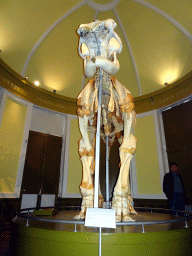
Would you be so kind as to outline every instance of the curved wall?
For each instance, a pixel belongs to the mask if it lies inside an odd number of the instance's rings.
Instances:
[[[135,127],[134,132],[138,140],[136,155],[133,160],[131,166],[132,192],[134,198],[159,199],[165,199],[162,189],[162,183],[164,174],[168,171],[168,164],[166,152],[166,145],[164,137],[162,120],[161,115],[161,109],[182,99],[190,96],[192,92],[192,72],[181,80],[174,84],[168,86],[164,89],[141,97],[135,98],[135,103],[138,121]],[[69,98],[58,95],[36,87],[27,81],[7,66],[4,62],[0,60],[0,84],[4,93],[9,91],[14,98],[23,101],[24,106],[27,102],[30,112],[25,120],[25,128],[24,135],[20,134],[24,142],[20,147],[20,154],[18,154],[19,167],[14,181],[15,185],[15,189],[14,194],[11,187],[6,196],[9,197],[19,197],[24,163],[29,129],[33,126],[34,119],[31,113],[34,108],[38,106],[43,111],[51,111],[52,114],[64,114],[66,118],[66,122],[63,128],[63,158],[61,168],[61,177],[59,193],[61,197],[77,198],[81,197],[79,190],[79,186],[81,178],[81,164],[78,153],[78,141],[80,138],[80,134],[78,134],[78,124],[76,114],[76,99]],[[3,179],[6,176],[5,169],[0,167]],[[1,105],[1,112],[4,114],[5,110]],[[150,181],[151,187],[147,185],[146,180]],[[2,187],[0,192],[4,193]],[[5,197],[5,195],[0,196]]]
[[[14,193],[14,191],[16,180],[19,163],[20,155],[20,150],[22,146],[23,136],[25,127],[25,123],[27,112],[27,106],[15,101],[9,97],[7,97],[4,104],[4,111],[1,122],[0,133],[0,149],[1,169],[4,174],[1,178],[1,182],[0,193],[8,193],[6,192]]]

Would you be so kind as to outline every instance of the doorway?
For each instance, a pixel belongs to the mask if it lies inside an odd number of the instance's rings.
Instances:
[[[55,136],[48,134],[41,133],[39,132],[29,131],[28,143],[25,161],[21,190],[21,194],[53,194],[57,195],[58,193],[60,172],[61,153],[62,149],[62,137]]]
[[[184,103],[170,109],[166,110],[162,113],[164,128],[168,160],[169,164],[172,162],[176,162],[179,166],[179,172],[182,176],[189,204],[192,204],[192,160],[191,162],[192,156],[192,101]]]

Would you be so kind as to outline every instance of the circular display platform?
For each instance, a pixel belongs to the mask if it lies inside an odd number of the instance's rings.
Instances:
[[[150,211],[139,211],[137,215],[132,215],[135,222],[123,223],[117,223],[116,229],[112,229],[102,228],[102,235],[101,252],[103,256],[136,255],[183,255],[191,255],[192,247],[192,221],[182,217],[182,218],[163,213]],[[89,256],[99,255],[99,228],[84,227],[84,221],[75,221],[74,218],[78,211],[59,211],[55,216],[36,216],[32,213],[19,216],[13,220],[13,234],[11,240],[11,247],[15,255],[37,256],[48,255],[66,255]]]

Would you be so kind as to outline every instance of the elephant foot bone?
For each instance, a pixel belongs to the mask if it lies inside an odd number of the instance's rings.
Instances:
[[[129,215],[123,215],[123,213],[121,217],[121,215],[116,215],[116,222],[122,222],[120,221],[125,222],[130,222],[131,221],[132,222],[136,220],[132,219]]]
[[[121,222],[121,215],[116,215],[116,222]]]
[[[85,213],[83,212],[81,212],[75,216],[74,219],[78,220],[81,219],[81,220],[85,219]]]
[[[86,209],[89,208],[93,208],[93,193],[94,193],[93,189],[86,189],[80,186],[81,193],[83,196],[81,207],[81,210],[79,214],[74,217],[74,219],[85,219]]]
[[[132,222],[136,220],[132,219],[129,215],[123,215],[122,221],[124,222],[128,222],[132,221]]]
[[[128,208],[129,206],[129,210],[130,214],[135,215],[137,215],[137,213],[131,204],[129,204]]]
[[[112,209],[115,209],[116,211],[116,222],[121,222],[121,221],[125,222],[134,221],[130,216],[130,214],[137,214],[130,203],[128,203],[128,199],[124,197],[120,196],[114,196],[113,199],[112,205]],[[131,207],[131,211],[130,213],[130,209]]]

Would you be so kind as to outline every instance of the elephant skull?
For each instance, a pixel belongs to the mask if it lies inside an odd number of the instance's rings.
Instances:
[[[119,63],[116,57],[116,54],[121,52],[122,48],[122,43],[120,38],[114,30],[116,23],[111,18],[106,20],[102,21],[97,20],[88,24],[84,24],[80,25],[77,31],[80,37],[78,50],[80,55],[84,60],[84,70],[85,76],[89,78],[94,76],[97,68],[103,68],[109,75],[113,75],[118,72],[119,68]]]

